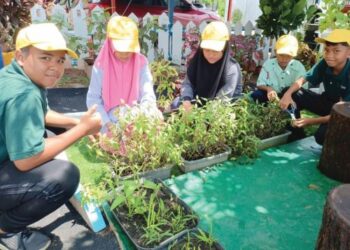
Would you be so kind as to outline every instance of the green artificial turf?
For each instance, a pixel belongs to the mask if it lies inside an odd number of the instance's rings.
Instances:
[[[237,161],[229,161],[207,170],[192,172],[166,181],[172,190],[191,207],[200,217],[200,227],[207,231],[211,231],[226,250],[245,249],[281,249],[285,250],[300,249],[314,249],[322,219],[323,209],[327,193],[339,183],[322,175],[317,168],[320,153],[313,150],[317,146],[312,136],[289,144],[273,148],[260,152],[260,156],[252,165],[239,165]]]

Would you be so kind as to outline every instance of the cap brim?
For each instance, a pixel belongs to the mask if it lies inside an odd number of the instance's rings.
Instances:
[[[327,38],[315,38],[315,41],[318,43],[324,43],[328,42],[333,43],[348,43],[350,47],[350,41],[348,41],[343,39]]]
[[[293,57],[295,57],[297,54],[297,52],[293,52],[290,48],[286,47],[282,48],[281,48],[277,50],[276,49],[276,54],[289,55]]]
[[[137,53],[140,52],[140,46],[138,40],[112,40],[113,49],[120,52],[133,52]]]
[[[78,55],[72,50],[68,48],[64,47],[55,47],[49,46],[46,44],[32,44],[32,46],[37,48],[41,50],[48,51],[66,51],[67,54],[74,59],[78,59]]]
[[[221,41],[207,40],[203,40],[200,45],[200,47],[204,49],[208,49],[216,51],[223,51],[225,47],[226,41]]]

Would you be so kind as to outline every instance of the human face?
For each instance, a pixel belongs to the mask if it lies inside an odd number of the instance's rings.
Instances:
[[[23,69],[25,73],[34,83],[43,88],[53,87],[58,81],[62,76],[64,72],[64,67],[65,57],[66,51],[47,51],[41,50],[31,46],[27,52],[25,53],[21,51],[16,51],[16,59],[19,64]]]
[[[276,54],[276,56],[279,66],[283,69],[285,69],[288,65],[290,61],[291,61],[293,57],[289,55],[285,54]]]
[[[132,56],[132,52],[126,52],[114,51],[114,54],[117,59],[123,62],[124,62],[128,61],[131,57]]]
[[[223,51],[218,51],[207,49],[203,49],[203,53],[206,60],[211,64],[213,64],[219,61],[223,56]]]
[[[350,48],[349,46],[345,46],[341,44],[336,44],[332,45],[326,45],[324,51],[323,55],[325,60],[329,67],[332,67],[335,71],[335,73],[340,73],[344,66],[345,66],[346,62],[350,55]]]

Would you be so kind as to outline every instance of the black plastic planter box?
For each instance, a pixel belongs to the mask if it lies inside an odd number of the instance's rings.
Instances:
[[[192,249],[191,246],[195,249],[207,250],[224,250],[224,248],[216,241],[210,246],[204,242],[201,242],[196,236],[196,234],[200,234],[200,231],[196,228],[197,229],[193,229],[182,235],[177,239],[174,242],[170,243],[166,249],[171,250],[173,250]],[[187,246],[189,240],[191,243]],[[207,236],[208,236],[208,233],[204,232]]]
[[[136,223],[132,223],[132,219],[128,220],[126,215],[123,214],[120,209],[116,208],[111,212],[125,233],[136,248],[142,250],[160,250],[167,249],[170,243],[174,241],[178,238],[185,234],[191,229],[195,228],[198,224],[198,216],[189,222],[190,226],[182,231],[179,232],[169,237],[164,239],[159,243],[152,246],[140,245],[136,239],[132,235],[132,231],[136,228],[141,228],[142,225],[137,225]],[[179,204],[184,208],[183,212],[187,215],[190,214],[195,215],[191,208],[175,195],[168,187],[161,183],[162,188],[161,189],[164,194],[168,197],[171,197]]]

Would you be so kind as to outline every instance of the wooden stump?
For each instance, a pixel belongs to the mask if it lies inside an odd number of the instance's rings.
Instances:
[[[339,102],[333,106],[330,119],[327,130],[320,160],[318,167],[321,172],[327,176],[333,179],[346,183],[350,183],[350,102]]]
[[[332,190],[328,195],[326,204],[324,208],[323,219],[317,242],[316,249],[321,250],[349,250],[350,248],[350,184],[343,184]]]

